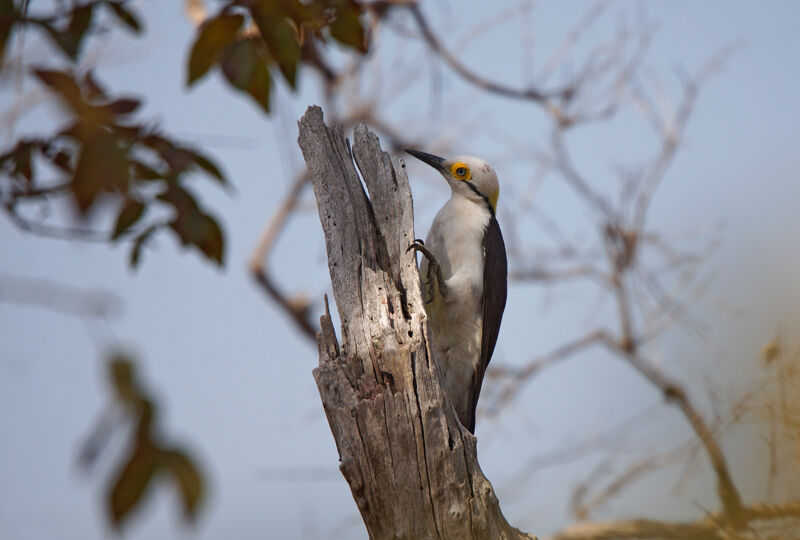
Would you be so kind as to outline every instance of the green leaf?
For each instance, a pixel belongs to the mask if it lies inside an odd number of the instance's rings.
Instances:
[[[173,220],[169,224],[170,228],[175,232],[183,245],[196,247],[210,260],[222,265],[224,257],[224,238],[220,226],[214,218],[201,210],[193,195],[182,187],[176,184],[172,184],[167,191],[159,195],[158,198],[174,207],[176,214]]]
[[[33,152],[37,143],[30,141],[20,141],[14,149],[3,158],[10,159],[14,166],[10,174],[14,177],[18,178],[22,177],[30,184],[34,178],[33,159]]]
[[[265,6],[268,10],[271,6],[274,12],[279,12],[280,17],[288,18],[298,27],[305,23],[311,22],[320,15],[318,15],[320,7],[324,10],[324,6],[314,5],[315,2],[304,2],[300,0],[281,0],[278,2],[267,1],[256,2],[258,9],[264,10]]]
[[[296,32],[285,18],[274,7],[273,3],[261,3],[255,13],[255,21],[272,57],[277,63],[284,77],[292,88],[295,88],[297,66],[301,56],[301,51]]]
[[[149,181],[156,180],[163,180],[163,175],[148,165],[134,160],[131,164],[131,176],[136,179]]]
[[[194,245],[204,254],[206,258],[214,262],[220,267],[224,261],[224,239],[220,224],[210,215],[202,212],[188,219],[173,221],[170,225],[178,234],[184,244]]]
[[[115,353],[109,361],[109,373],[111,385],[115,393],[116,399],[122,403],[130,403],[140,398],[136,382],[134,365],[132,360],[127,356],[121,353]]]
[[[107,97],[107,92],[95,77],[93,71],[89,70],[85,74],[80,84],[86,99],[90,101],[97,100],[105,100]]]
[[[122,98],[114,101],[106,106],[113,114],[119,116],[131,114],[137,110],[141,104],[141,100],[126,98]]]
[[[111,240],[116,240],[126,232],[142,217],[145,207],[141,202],[128,198],[118,214]]]
[[[4,17],[8,16],[15,17],[19,17],[19,13],[17,11],[14,5],[14,0],[0,0],[0,17]]]
[[[196,517],[200,504],[204,498],[205,488],[205,483],[199,469],[186,453],[178,450],[161,450],[159,457],[159,464],[162,469],[172,474],[181,495],[185,519],[192,519]]]
[[[154,451],[151,447],[140,444],[120,471],[109,495],[108,500],[110,517],[113,524],[119,528],[130,513],[140,502],[152,480],[157,470]]]
[[[60,168],[62,170],[66,172],[72,173],[73,171],[71,165],[71,157],[69,153],[63,150],[60,150],[52,156],[51,160],[53,164]]]
[[[175,143],[165,137],[155,134],[151,134],[141,139],[141,142],[158,153],[159,157],[164,160],[170,169],[167,176],[176,176],[190,167],[194,161],[194,156],[193,152],[179,146]]]
[[[187,87],[191,85],[206,74],[209,70],[219,59],[225,50],[236,41],[238,32],[243,23],[244,19],[242,15],[227,15],[223,14],[206,22],[200,29],[191,51],[189,60],[187,76]]]
[[[221,172],[217,165],[201,153],[192,151],[191,153],[193,156],[195,165],[211,176],[217,179],[220,183],[227,184],[227,180]]]
[[[260,105],[264,112],[269,113],[271,82],[265,51],[261,49],[262,45],[256,40],[250,38],[239,41],[228,48],[222,57],[221,66],[223,73],[233,87],[247,93]]]
[[[146,229],[135,237],[133,246],[131,250],[129,261],[129,266],[134,269],[137,268],[141,260],[141,254],[144,247],[149,238],[158,230],[159,225],[152,225]]]
[[[120,2],[107,2],[106,5],[112,9],[117,18],[121,21],[137,34],[141,32],[142,28],[140,23],[136,16],[131,12]]]
[[[91,3],[75,7],[72,11],[70,21],[66,29],[59,30],[44,22],[40,23],[45,30],[49,33],[53,41],[70,59],[75,60],[78,58],[84,38],[90,26],[94,5],[96,5]]]
[[[5,49],[8,41],[11,35],[14,24],[18,22],[19,16],[15,8],[13,0],[0,0],[0,69],[2,68]]]
[[[61,71],[54,70],[34,69],[33,72],[37,78],[54,91],[76,112],[81,111],[85,105],[82,95],[82,91],[78,84],[69,73]]]
[[[347,45],[363,53],[367,52],[367,39],[364,31],[364,27],[361,23],[361,10],[359,6],[351,0],[339,0],[336,5],[334,18],[329,25],[331,37],[343,45]]]
[[[336,0],[334,3],[334,19],[329,23],[329,28],[331,36],[342,44],[349,46],[363,53],[367,52],[367,43],[364,28],[360,20],[361,10],[360,6],[352,0]]]
[[[91,134],[82,140],[83,146],[79,155],[70,189],[80,212],[84,214],[88,211],[102,193],[117,189],[122,190],[127,189],[130,174],[126,150],[119,143],[116,137],[103,130],[93,130]]]

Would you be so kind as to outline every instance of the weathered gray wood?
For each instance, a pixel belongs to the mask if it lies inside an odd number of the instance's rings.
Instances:
[[[476,439],[460,425],[439,384],[438,368],[433,356],[415,256],[405,250],[414,238],[412,200],[404,165],[381,150],[378,138],[363,125],[356,128],[353,156],[364,179],[362,184],[340,128],[327,128],[319,107],[310,107],[299,123],[299,141],[312,180],[325,239],[334,295],[342,325],[342,342],[338,345],[327,304],[318,339],[320,363],[314,374],[340,457],[340,468],[349,485],[371,538],[534,538],[511,527],[503,517],[491,485],[483,475],[476,459]]]

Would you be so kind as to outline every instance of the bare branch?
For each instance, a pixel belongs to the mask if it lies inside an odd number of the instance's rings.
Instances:
[[[728,540],[737,536],[730,534],[728,517],[724,514],[711,514],[704,520],[693,522],[684,522],[674,523],[645,519],[625,521],[597,522],[581,523],[573,525],[552,536],[547,540],[605,540],[628,539],[693,540]],[[754,505],[742,508],[742,519],[748,523],[787,518],[800,518],[800,501],[794,501],[778,505]]]
[[[59,226],[48,224],[38,221],[29,220],[18,213],[13,205],[4,205],[3,208],[8,218],[20,229],[26,232],[43,237],[58,239],[75,241],[75,240],[94,243],[108,243],[112,241],[110,232],[82,227],[70,226]]]
[[[551,91],[543,91],[533,87],[526,89],[517,89],[503,85],[485,78],[470,70],[459,61],[454,55],[449,52],[432,31],[416,2],[408,4],[408,8],[412,14],[425,40],[434,52],[449,66],[458,74],[467,81],[488,92],[505,97],[545,103],[551,99],[568,97],[572,91],[568,86],[563,89]]]
[[[552,129],[551,141],[553,148],[556,168],[560,171],[564,178],[568,183],[590,206],[595,211],[599,212],[608,221],[616,221],[616,214],[606,199],[592,189],[590,185],[586,180],[577,170],[564,143],[564,133],[562,127],[558,124]]]
[[[561,281],[585,278],[591,278],[603,284],[608,283],[607,277],[602,271],[587,263],[582,263],[564,268],[553,268],[537,267],[525,268],[512,271],[509,275],[509,279],[517,281],[536,282]]]
[[[6,302],[40,307],[64,313],[86,317],[107,318],[117,316],[122,312],[122,303],[119,297],[109,291],[103,291],[79,289],[47,280],[16,276],[0,272],[0,302]]]
[[[681,138],[692,112],[701,86],[704,81],[722,67],[725,60],[732,54],[734,47],[729,46],[715,56],[702,67],[698,75],[689,80],[685,81],[682,100],[673,118],[661,129],[662,145],[660,150],[646,174],[641,180],[639,193],[636,199],[633,222],[638,231],[644,229],[648,209],[657,188],[674,159]]]
[[[620,342],[607,339],[603,341],[611,350],[615,351],[664,394],[665,398],[678,406],[697,435],[706,451],[709,459],[717,477],[717,492],[726,515],[732,520],[742,519],[742,505],[741,498],[732,478],[724,455],[717,441],[700,413],[692,404],[685,390],[677,383],[666,376],[654,364],[639,356],[636,351],[635,341],[628,341],[624,339]]]
[[[577,523],[552,536],[548,540],[611,540],[634,539],[686,540],[724,540],[724,536],[720,531],[718,525],[711,520],[699,522],[674,523],[651,520],[642,519],[625,521]]]
[[[297,206],[304,188],[310,184],[310,177],[304,172],[296,177],[285,198],[270,218],[265,227],[250,259],[249,266],[251,274],[256,281],[270,298],[287,314],[306,338],[315,341],[318,328],[312,321],[310,310],[310,303],[306,297],[301,294],[290,296],[285,295],[275,283],[274,279],[268,269],[270,255],[280,234]]]
[[[574,516],[580,520],[584,519],[594,510],[611,498],[619,494],[622,490],[645,474],[678,462],[685,458],[686,453],[697,446],[697,442],[692,440],[664,453],[658,455],[648,456],[630,465],[612,481],[588,500],[583,500],[589,490],[585,482],[574,491],[572,507]]]
[[[502,377],[508,379],[505,388],[501,390],[493,401],[490,410],[497,411],[514,398],[528,381],[542,370],[593,345],[604,342],[607,338],[605,331],[597,330],[562,345],[550,352],[533,360],[522,366],[514,368],[500,365],[490,365],[487,373],[487,377],[496,379]]]

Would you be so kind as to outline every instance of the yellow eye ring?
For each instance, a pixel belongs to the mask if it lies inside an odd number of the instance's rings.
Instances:
[[[471,173],[467,165],[461,162],[455,162],[451,167],[451,175],[457,179],[464,181],[471,180]]]

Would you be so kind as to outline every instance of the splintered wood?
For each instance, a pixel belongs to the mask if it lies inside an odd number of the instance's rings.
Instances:
[[[313,371],[339,454],[342,473],[347,481],[371,538],[501,538],[536,538],[511,527],[502,515],[493,488],[481,472],[476,456],[476,439],[460,425],[439,384],[438,367],[433,354],[414,252],[405,251],[414,239],[412,199],[404,164],[382,150],[377,137],[363,125],[356,127],[352,152],[339,127],[326,127],[320,107],[310,107],[299,123],[299,141],[312,181],[325,240],[333,291],[341,322],[341,344],[337,339],[327,306],[318,336],[319,366]]]

